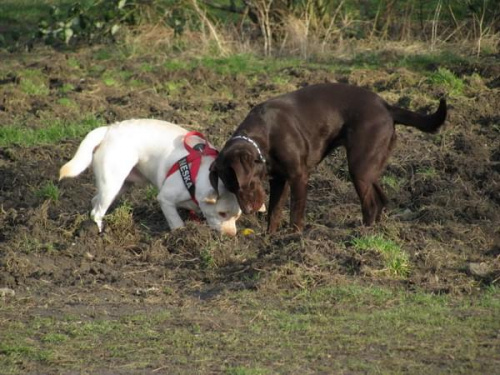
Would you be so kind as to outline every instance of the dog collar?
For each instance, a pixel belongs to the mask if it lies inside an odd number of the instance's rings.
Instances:
[[[252,144],[256,149],[258,153],[260,161],[264,163],[266,163],[266,160],[257,143],[252,139],[246,136],[240,135],[235,135],[237,136],[233,136],[232,139],[242,139]]]

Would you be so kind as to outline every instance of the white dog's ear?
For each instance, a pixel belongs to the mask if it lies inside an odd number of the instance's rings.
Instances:
[[[211,190],[208,194],[204,199],[203,201],[208,204],[216,204],[217,202],[218,195],[216,191],[215,190]]]

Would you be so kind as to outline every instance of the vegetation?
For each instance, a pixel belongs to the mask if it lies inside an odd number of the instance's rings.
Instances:
[[[5,0],[0,2],[0,229],[0,373],[6,374],[86,372],[98,374],[179,373],[263,374],[328,373],[499,373],[500,231],[498,89],[498,8],[492,0],[447,1],[393,0],[110,0]],[[182,211],[187,227],[170,233],[156,200],[157,188],[145,187],[128,188],[110,209],[102,235],[88,218],[89,204],[96,190],[91,172],[58,183],[58,168],[73,156],[80,140],[91,129],[128,118],[160,118],[206,133],[215,146],[221,147],[252,106],[268,98],[308,84],[330,81],[350,82],[373,90],[393,104],[423,112],[435,110],[438,97],[445,94],[451,107],[447,124],[439,134],[429,135],[398,126],[398,141],[381,180],[390,202],[381,223],[371,228],[362,227],[358,202],[341,148],[319,165],[310,178],[306,231],[300,235],[283,230],[273,236],[266,235],[264,216],[242,215],[236,238],[220,238]]]
[[[30,8],[31,25],[38,25],[37,29],[19,29],[15,27],[0,42],[7,46],[19,45],[23,35],[31,35],[31,41],[41,38],[48,43],[73,45],[80,42],[92,42],[120,40],[117,34],[124,28],[132,27],[137,31],[141,26],[149,24],[169,28],[175,37],[201,31],[212,46],[220,53],[234,52],[233,44],[260,46],[265,55],[287,54],[307,57],[320,55],[337,48],[346,48],[352,41],[363,40],[375,43],[386,41],[425,42],[432,50],[444,43],[469,44],[479,56],[480,52],[491,53],[498,47],[498,22],[500,14],[493,0],[471,0],[463,1],[435,0],[431,1],[413,0],[396,1],[388,0],[363,1],[357,0],[294,0],[290,1],[256,0],[99,0],[74,1],[68,0],[54,1],[46,0],[18,1],[8,0],[3,4],[4,14],[0,19],[7,24],[15,24],[16,14]],[[177,43],[178,47],[183,48],[184,42]],[[37,7],[27,6],[34,3]]]
[[[372,235],[353,239],[352,244],[357,251],[374,251],[380,254],[383,258],[384,266],[381,271],[391,275],[403,277],[407,276],[410,270],[408,255],[393,241],[384,239],[381,235]]]
[[[144,309],[115,318],[98,314],[93,320],[82,320],[81,316],[70,313],[57,317],[39,316],[28,322],[10,322],[3,325],[0,347],[0,363],[5,374],[16,374],[19,367],[40,363],[71,372],[82,368],[91,373],[107,372],[95,357],[96,352],[114,364],[114,369],[125,368],[129,371],[140,371],[240,374],[259,374],[313,372],[377,372],[385,368],[391,368],[391,372],[408,372],[413,373],[434,372],[442,357],[453,356],[462,359],[447,362],[447,373],[470,373],[478,371],[479,349],[473,343],[477,336],[500,326],[495,316],[500,312],[497,291],[491,290],[478,300],[461,299],[417,293],[406,294],[383,288],[353,286],[320,288],[310,291],[298,291],[279,295],[272,299],[264,298],[250,292],[235,293],[230,300],[225,298],[207,311],[200,302],[194,304],[194,311],[188,312],[176,305],[162,311],[148,311]],[[495,347],[491,346],[482,355],[496,356]],[[371,353],[369,359],[361,359],[367,351]],[[186,323],[178,325],[181,315]],[[489,369],[496,372],[492,363]]]

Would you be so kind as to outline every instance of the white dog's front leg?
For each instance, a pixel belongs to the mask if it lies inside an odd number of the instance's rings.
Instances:
[[[161,196],[161,193],[158,198],[162,211],[166,219],[171,230],[174,230],[178,228],[184,227],[184,223],[179,214],[178,213],[176,205],[170,201]]]

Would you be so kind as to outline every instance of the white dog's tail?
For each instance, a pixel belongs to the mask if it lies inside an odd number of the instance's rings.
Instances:
[[[81,143],[75,155],[71,160],[61,167],[60,172],[59,180],[68,177],[76,177],[81,173],[91,164],[94,150],[103,140],[108,130],[108,126],[104,126],[95,129],[88,133]]]

